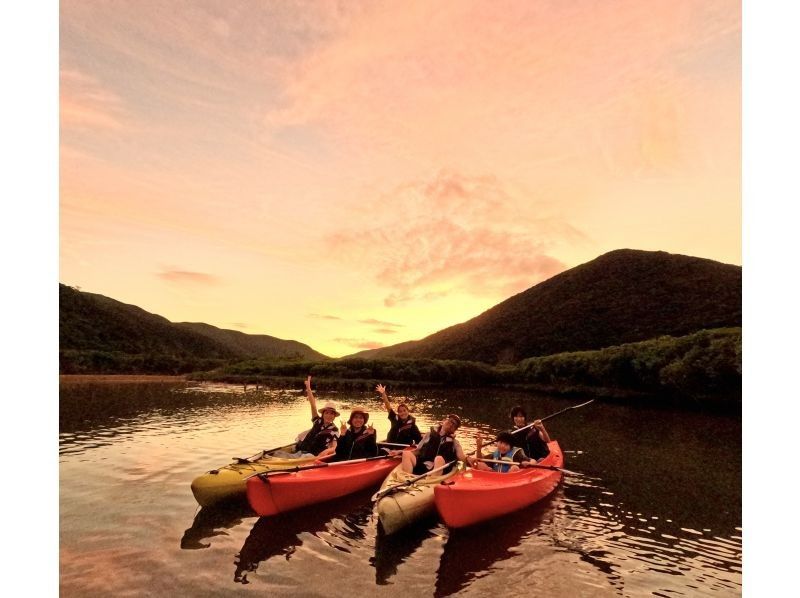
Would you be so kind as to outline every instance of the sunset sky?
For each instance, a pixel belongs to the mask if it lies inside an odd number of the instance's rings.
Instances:
[[[738,0],[467,2],[111,2],[63,0],[60,5],[60,282],[136,305],[174,321],[200,321],[226,328],[299,340],[332,357],[421,337],[466,319],[559,272],[617,248],[662,250],[740,264],[741,20]]]

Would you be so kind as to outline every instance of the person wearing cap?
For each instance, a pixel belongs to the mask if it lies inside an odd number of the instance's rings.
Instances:
[[[422,434],[416,424],[415,419],[410,413],[408,407],[405,403],[400,403],[397,408],[397,412],[394,411],[389,401],[385,388],[382,384],[378,384],[374,390],[379,393],[388,412],[388,418],[391,423],[391,427],[387,437],[387,442],[392,443],[411,445],[416,445],[421,440]]]
[[[424,435],[416,450],[393,451],[389,454],[402,454],[402,468],[404,472],[420,475],[453,461],[466,461],[467,458],[459,442],[455,438],[455,434],[461,423],[460,416],[451,413],[437,426],[431,427],[430,432]],[[442,473],[446,473],[454,467],[450,465]]]
[[[479,435],[477,439],[477,448],[476,453],[477,457],[470,460],[472,467],[478,470],[504,473],[518,471],[520,467],[526,467],[532,460],[526,456],[522,448],[513,446],[514,437],[510,432],[501,432],[496,438],[496,442],[497,446],[496,450],[487,457],[482,454],[482,437]],[[483,463],[479,459],[488,458],[495,461],[507,461],[508,464],[493,463],[491,464]]]
[[[340,432],[341,436],[336,445],[334,461],[341,461],[379,456],[374,427],[366,425],[370,414],[361,408],[354,408],[347,423],[349,428],[343,423]]]
[[[309,375],[305,381],[306,392],[311,408],[312,420],[312,428],[298,435],[295,451],[318,456],[326,456],[336,451],[339,434],[339,430],[334,422],[334,418],[340,415],[335,406],[332,402],[327,402],[319,413],[316,409],[316,400],[311,388],[311,376]]]
[[[549,455],[548,443],[551,441],[550,437],[541,420],[535,420],[532,426],[523,430],[520,429],[526,427],[527,415],[524,409],[520,406],[515,406],[511,411],[510,415],[514,425],[510,432],[513,437],[513,446],[522,448],[527,456],[537,461],[542,459]]]

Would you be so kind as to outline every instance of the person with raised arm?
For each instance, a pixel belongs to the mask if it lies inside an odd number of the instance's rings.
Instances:
[[[317,411],[316,401],[311,386],[311,376],[309,375],[305,381],[306,394],[311,407],[312,427],[308,430],[298,435],[295,451],[323,457],[336,452],[339,430],[334,422],[335,417],[340,415],[335,406],[332,402],[326,402],[321,411]]]
[[[410,414],[408,406],[404,403],[400,403],[397,408],[397,412],[395,412],[390,403],[384,385],[378,384],[375,389],[380,395],[388,414],[388,418],[391,423],[391,427],[387,437],[387,442],[399,444],[414,445],[418,444],[422,438],[422,434],[416,424],[415,418]]]

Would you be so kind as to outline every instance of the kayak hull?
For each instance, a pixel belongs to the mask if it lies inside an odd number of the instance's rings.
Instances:
[[[254,474],[287,469],[314,463],[318,458],[313,456],[295,459],[277,458],[265,456],[248,463],[233,463],[210,471],[195,478],[191,484],[192,493],[200,506],[205,507],[211,506],[222,502],[246,498],[246,478]],[[294,443],[276,450],[294,451]]]
[[[386,535],[390,535],[418,521],[436,514],[434,499],[434,487],[443,481],[448,480],[458,473],[459,469],[455,465],[452,471],[444,475],[431,475],[381,498],[377,501],[376,508],[380,523]],[[381,486],[380,490],[403,483],[417,476],[412,473],[405,473],[399,464],[387,477]]]
[[[451,528],[461,528],[480,523],[524,508],[542,499],[552,492],[560,482],[562,474],[557,471],[531,468],[509,473],[486,472],[470,469],[453,477],[447,484],[441,484],[434,487],[434,500],[437,511],[446,525]],[[551,453],[538,464],[542,465],[563,466],[563,454],[557,442],[553,441],[548,444]]]
[[[322,468],[262,477],[256,476],[248,479],[246,485],[247,499],[252,509],[261,516],[275,515],[344,496],[380,483],[397,464],[397,457],[356,463],[333,464]]]

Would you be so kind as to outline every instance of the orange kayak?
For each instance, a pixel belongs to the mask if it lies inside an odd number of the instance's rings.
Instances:
[[[555,489],[561,478],[562,472],[544,469],[531,468],[509,473],[486,472],[470,469],[453,477],[447,482],[434,487],[435,506],[444,522],[450,528],[460,528],[475,524],[507,514],[526,507],[545,497]],[[538,464],[563,467],[563,454],[557,442],[552,440],[548,445],[551,453]]]
[[[247,498],[252,509],[259,515],[263,516],[281,513],[344,496],[381,483],[391,470],[397,466],[400,457],[391,458],[375,458],[351,462],[331,463],[324,467],[299,471],[279,472],[272,475],[263,475],[252,477],[247,480]]]

